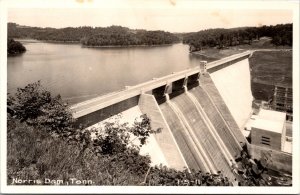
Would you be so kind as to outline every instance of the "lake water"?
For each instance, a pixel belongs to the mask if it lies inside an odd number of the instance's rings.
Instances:
[[[29,42],[22,42],[27,50],[23,55],[12,57],[8,57],[8,92],[13,94],[18,87],[23,87],[30,83],[41,80],[42,85],[54,95],[60,94],[66,100],[71,104],[85,100],[96,96],[123,89],[127,86],[134,85],[150,80],[155,77],[160,77],[179,71],[198,66],[200,57],[188,53],[188,45],[176,44],[169,46],[145,47],[115,48],[83,48],[78,44],[62,44],[38,42],[33,43]]]

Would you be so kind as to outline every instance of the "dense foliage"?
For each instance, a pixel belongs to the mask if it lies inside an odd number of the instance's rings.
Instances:
[[[25,122],[30,125],[35,126],[41,126],[45,127],[53,132],[59,132],[68,128],[70,128],[74,120],[71,113],[68,109],[67,104],[63,103],[60,95],[53,97],[51,96],[50,92],[42,88],[39,80],[38,82],[30,84],[23,88],[18,88],[17,93],[13,96],[9,96],[7,111],[12,114],[15,118],[20,120],[21,122]]]
[[[112,26],[104,28],[100,27],[92,28],[94,27],[86,27],[88,26],[73,28],[75,27],[70,27],[58,29],[52,28],[43,28],[23,26],[18,25],[14,23],[8,23],[8,36],[16,38],[30,38],[40,40],[52,41],[65,42],[81,42],[85,46],[117,46],[140,45],[152,45],[171,44],[178,41],[178,37],[168,32],[160,31],[133,30],[125,27],[117,26]]]
[[[119,46],[138,45],[154,45],[167,44],[171,44],[177,41],[178,41],[177,37],[173,35],[170,33],[162,31],[146,31],[142,30],[136,31],[135,32],[126,30],[126,28],[120,27],[111,27],[107,28],[108,32],[107,31],[90,36],[82,38],[81,43],[86,46],[106,46],[115,45]],[[115,28],[118,30],[111,30]]]
[[[215,47],[222,48],[230,46],[234,46],[244,44],[251,44],[253,41],[265,36],[267,37],[271,37],[272,39],[271,43],[275,45],[285,45],[292,46],[293,28],[293,24],[281,24],[274,26],[250,27],[241,28],[225,29],[210,29],[197,32],[193,33],[188,33],[183,35],[183,42],[190,45],[190,50],[193,51],[201,50],[201,49],[209,47]]]
[[[20,54],[26,51],[26,48],[19,42],[12,39],[8,39],[7,42],[7,55],[11,55]]]

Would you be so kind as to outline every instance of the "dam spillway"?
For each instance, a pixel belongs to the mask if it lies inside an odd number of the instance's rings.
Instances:
[[[214,173],[221,171],[232,180],[236,177],[232,171],[231,167],[242,150],[241,146],[247,142],[241,131],[243,120],[251,114],[251,104],[249,108],[249,102],[252,97],[250,88],[246,87],[250,81],[241,80],[242,78],[247,79],[250,74],[248,58],[252,52],[245,52],[210,63],[201,62],[199,67],[182,71],[135,86],[128,86],[125,90],[113,93],[84,102],[72,106],[73,116],[78,119],[77,123],[84,123],[88,126],[92,125],[109,117],[135,106],[138,106],[142,113],[147,115],[151,121],[151,125],[153,129],[162,128],[162,133],[154,135],[156,141],[165,158],[167,165],[172,168],[181,169],[185,168]],[[238,91],[240,87],[244,87],[241,92]],[[231,81],[225,82],[221,81],[226,79]],[[239,117],[237,113],[243,113]],[[234,101],[239,98],[243,100]],[[239,92],[234,93],[234,89]]]
[[[180,121],[184,121],[188,127],[190,136],[194,138],[189,142],[194,142],[197,147],[200,151],[202,158],[209,168],[210,172],[217,173],[217,171],[221,171],[229,177],[232,175],[229,162],[234,159],[226,159],[226,154],[222,152],[222,149],[220,145],[218,140],[213,136],[212,129],[207,125],[208,121],[206,121],[189,96],[185,93],[184,93],[170,100],[172,105],[173,103],[176,108],[182,113],[178,117]],[[167,120],[168,126],[174,126],[174,120]],[[186,131],[185,128],[180,127],[179,131]],[[199,156],[194,155],[196,159]],[[202,169],[202,171],[207,171],[206,169]]]
[[[204,161],[198,161],[200,160],[199,156],[198,158],[199,152],[194,142],[187,129],[185,128],[180,119],[173,109],[166,103],[164,103],[160,105],[160,110],[161,108],[162,112],[166,119],[167,123],[169,126],[175,138],[180,150],[182,153],[187,164],[189,169],[202,170],[209,171],[209,167],[208,169],[204,164]]]

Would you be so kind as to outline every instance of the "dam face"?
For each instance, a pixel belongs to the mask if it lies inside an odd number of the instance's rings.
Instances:
[[[151,121],[151,125],[153,129],[161,128],[162,132],[154,135],[156,143],[159,147],[159,152],[163,154],[165,163],[167,166],[181,170],[185,168],[192,170],[200,170],[204,172],[216,173],[220,171],[233,181],[235,176],[231,168],[235,162],[235,159],[240,156],[243,144],[248,143],[242,133],[241,128],[251,114],[252,98],[250,84],[250,73],[248,59],[250,53],[245,53],[214,62],[211,64],[201,63],[202,67],[199,67],[174,74],[145,83],[127,88],[125,91],[108,95],[104,97],[81,103],[72,107],[75,116],[81,122],[86,120],[88,125],[92,125],[97,121],[103,120],[108,117],[107,110],[114,114],[125,110],[131,107],[137,106],[143,114],[147,114]]]
[[[252,105],[253,97],[251,91],[251,80],[249,66],[249,62],[247,58],[243,60],[238,62],[234,64],[215,72],[211,73],[210,75],[213,81],[220,93],[224,101],[228,107],[235,120],[240,128],[244,128],[243,127],[249,118],[252,112]]]

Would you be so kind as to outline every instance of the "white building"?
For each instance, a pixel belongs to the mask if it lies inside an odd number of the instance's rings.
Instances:
[[[259,113],[258,112],[258,117],[256,118],[255,119],[251,125],[251,144],[268,148],[280,151],[283,151],[284,149],[285,142],[286,138],[286,113],[271,110],[267,110],[261,109]]]

